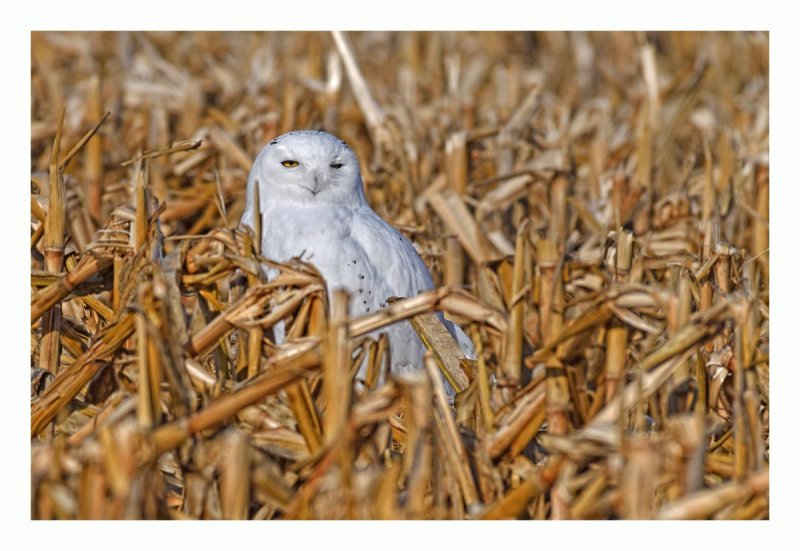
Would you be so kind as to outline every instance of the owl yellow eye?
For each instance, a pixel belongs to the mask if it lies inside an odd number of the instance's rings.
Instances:
[[[295,167],[299,165],[298,161],[292,160],[286,160],[281,163],[284,167]]]

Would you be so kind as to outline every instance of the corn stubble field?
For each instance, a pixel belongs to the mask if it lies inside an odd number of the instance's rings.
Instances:
[[[38,519],[642,519],[761,519],[769,516],[768,35],[745,33],[130,33],[32,33],[31,242],[31,517]],[[297,262],[279,266],[279,277],[267,283],[253,234],[238,228],[248,170],[261,146],[285,130],[322,128],[345,139],[359,155],[369,204],[415,243],[439,287],[365,317],[350,318],[341,295],[328,296],[314,267]],[[374,383],[389,363],[387,343],[366,334],[399,319],[410,319],[431,351],[417,375]],[[478,360],[463,360],[452,340],[438,334],[433,311],[443,311],[473,338]],[[460,392],[450,406],[438,375],[443,370]],[[284,320],[289,342],[275,346],[272,326]],[[367,380],[353,381],[355,369],[367,357]]]

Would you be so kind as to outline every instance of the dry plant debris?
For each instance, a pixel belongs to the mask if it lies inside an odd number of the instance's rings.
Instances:
[[[757,519],[769,516],[769,283],[768,36],[762,33],[61,33],[32,33],[31,247],[31,421],[32,517],[39,519],[623,519]],[[256,239],[238,227],[248,169],[260,146],[281,132],[320,127],[347,139],[362,160],[366,193],[374,208],[415,242],[440,287],[417,297],[396,300],[383,311],[352,320],[343,295],[328,296],[313,266],[299,262],[276,266],[278,278],[266,281]],[[410,319],[432,350],[421,370],[403,378],[384,373],[392,350],[369,332],[401,319]],[[434,311],[442,311],[467,329],[479,353],[475,362],[460,357],[435,325]],[[460,392],[450,405],[438,374],[443,369]],[[286,327],[287,343],[274,345],[273,326]],[[364,357],[370,366],[365,381],[353,378]]]

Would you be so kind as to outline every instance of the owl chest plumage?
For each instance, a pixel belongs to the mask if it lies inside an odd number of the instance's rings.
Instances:
[[[303,205],[299,206],[285,205],[269,209],[264,212],[262,226],[264,231],[262,249],[267,257],[282,262],[296,257],[315,265],[325,278],[331,290],[342,286],[350,290],[360,274],[366,276],[362,271],[356,274],[358,257],[362,256],[350,235],[351,232],[348,209],[334,209]],[[367,259],[361,258],[363,266]],[[354,259],[356,266],[351,266]]]
[[[262,249],[266,257],[282,262],[297,257],[314,265],[325,279],[330,293],[342,287],[350,293],[350,315],[357,316],[371,313],[387,306],[387,298],[413,296],[433,286],[427,269],[409,241],[381,219],[369,208],[334,207],[330,205],[296,204],[289,202],[281,202],[267,207],[263,214],[262,223],[263,232]],[[395,371],[419,367],[425,348],[408,322],[401,322],[385,329],[392,343],[393,356],[392,363]]]

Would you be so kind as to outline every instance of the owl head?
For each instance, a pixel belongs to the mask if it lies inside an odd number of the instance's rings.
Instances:
[[[255,186],[259,187],[262,210],[268,205],[274,205],[286,202],[316,204],[331,204],[353,206],[366,204],[358,160],[355,154],[344,141],[323,131],[293,131],[280,136],[265,145],[255,160],[248,179],[247,190],[247,206],[252,209]]]

